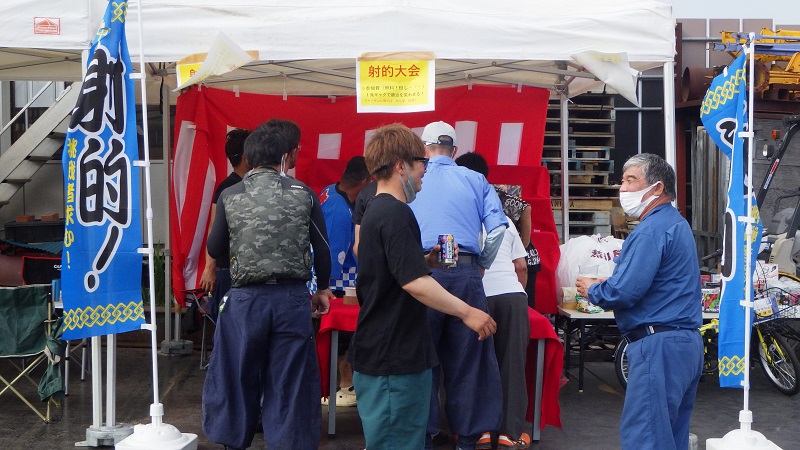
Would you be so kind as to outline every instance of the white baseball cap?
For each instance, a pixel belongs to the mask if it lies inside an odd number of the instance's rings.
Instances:
[[[452,126],[442,121],[439,121],[428,124],[425,128],[420,139],[427,144],[435,144],[451,146],[455,146],[456,135],[455,130]]]

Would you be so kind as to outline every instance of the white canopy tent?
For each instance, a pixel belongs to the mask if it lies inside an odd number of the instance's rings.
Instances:
[[[175,62],[191,54],[207,52],[219,33],[223,33],[245,51],[258,50],[259,60],[204,83],[218,87],[257,93],[292,95],[354,95],[356,91],[355,61],[364,52],[430,51],[436,56],[436,87],[446,87],[476,83],[542,87],[561,100],[562,165],[567,168],[568,140],[568,98],[602,84],[576,62],[573,55],[589,51],[613,54],[625,53],[632,68],[639,71],[661,67],[664,74],[664,116],[666,157],[670,163],[675,164],[674,87],[675,22],[670,5],[650,0],[583,0],[536,2],[524,0],[261,0],[239,0],[224,2],[205,0],[133,0],[129,2],[127,33],[132,60],[143,65],[149,81],[175,86]],[[7,0],[0,5],[0,80],[81,81],[82,62],[108,3],[104,0]],[[568,170],[561,171],[563,199],[562,218],[564,240],[569,236]],[[156,103],[158,89],[148,89],[152,96],[147,103]],[[140,1],[143,17],[137,17]],[[139,40],[140,22],[143,39]]]
[[[567,109],[565,99],[603,84],[574,61],[572,55],[587,51],[626,54],[632,68],[641,71],[662,66],[664,77],[664,116],[666,160],[675,165],[675,150],[673,64],[675,50],[674,19],[670,5],[652,0],[575,0],[568,2],[533,2],[522,0],[315,0],[240,0],[232,2],[201,0],[158,0],[142,2],[143,55],[148,79],[175,86],[175,62],[191,54],[206,52],[220,31],[245,50],[258,50],[260,59],[223,76],[207,80],[205,84],[248,92],[291,95],[355,95],[355,59],[364,52],[432,51],[436,57],[436,86],[445,87],[475,83],[544,87],[551,90],[551,97],[562,99],[562,147],[565,160],[567,152]],[[44,80],[77,81],[81,79],[81,52],[88,49],[105,7],[106,0],[61,1],[57,0],[8,0],[0,6],[4,26],[0,28],[0,80]],[[134,62],[139,62],[137,0],[129,2],[128,40]],[[564,200],[564,237],[568,236],[568,201]],[[562,171],[563,193],[567,192],[568,175]]]

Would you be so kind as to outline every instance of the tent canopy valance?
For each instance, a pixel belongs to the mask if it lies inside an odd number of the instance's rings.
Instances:
[[[559,2],[456,0],[242,0],[229,4],[200,0],[145,1],[142,5],[143,53],[149,75],[164,76],[174,85],[174,63],[187,55],[207,51],[220,31],[243,49],[259,51],[260,59],[207,83],[219,88],[236,87],[249,92],[296,95],[352,95],[355,88],[354,59],[364,52],[401,51],[432,51],[437,59],[437,86],[447,87],[472,83],[529,85],[548,88],[572,97],[599,84],[574,61],[572,55],[586,51],[626,54],[634,70],[647,70],[674,59],[674,21],[670,5],[650,0],[571,1],[568,7]],[[0,80],[79,80],[81,75],[81,52],[89,46],[104,9],[105,0],[87,0],[71,2],[10,0],[0,7],[8,26],[0,27]],[[130,1],[127,32],[133,60],[138,61],[139,40],[136,1]]]

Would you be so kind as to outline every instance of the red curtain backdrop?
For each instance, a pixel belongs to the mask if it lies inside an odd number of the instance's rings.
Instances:
[[[276,96],[249,94],[196,86],[178,97],[175,130],[175,146],[170,205],[170,228],[173,257],[173,290],[179,302],[183,301],[182,290],[196,288],[205,263],[205,239],[213,190],[231,171],[224,153],[225,135],[230,128],[240,127],[253,129],[271,118],[294,120],[302,130],[301,145],[295,176],[317,192],[339,179],[347,160],[363,153],[370,131],[386,124],[400,122],[420,132],[430,122],[442,120],[457,127],[460,152],[473,150],[485,156],[491,167],[490,179],[497,183],[521,184],[525,199],[548,198],[547,211],[534,211],[534,216],[543,218],[545,225],[537,227],[549,230],[552,219],[548,192],[540,192],[542,184],[548,182],[547,172],[540,166],[549,91],[543,89],[477,85],[436,90],[436,111],[396,114],[385,113],[356,114],[356,97],[328,97]]]

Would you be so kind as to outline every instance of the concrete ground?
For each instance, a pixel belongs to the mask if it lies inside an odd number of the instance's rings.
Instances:
[[[579,394],[575,379],[564,385],[560,395],[563,429],[549,427],[543,431],[541,441],[531,447],[546,450],[594,449],[592,450],[619,449],[618,427],[624,394],[615,377],[612,363],[604,361],[587,362],[585,391]],[[7,391],[0,399],[0,449],[66,450],[75,448],[75,443],[84,440],[86,429],[92,424],[91,382],[79,380],[77,366],[71,368],[70,394],[65,400],[60,421],[44,424],[20,401]],[[158,357],[161,401],[165,410],[164,422],[176,426],[180,431],[198,434],[198,449],[220,449],[204,436],[200,425],[202,388],[205,372],[199,370],[199,352],[195,351],[191,356]],[[758,367],[752,370],[750,408],[754,416],[753,428],[784,449],[798,449],[799,428],[794,413],[800,410],[800,396],[788,397],[778,392],[767,380]],[[133,424],[150,422],[149,407],[153,400],[149,349],[140,348],[120,348],[118,357],[116,421]],[[727,432],[739,427],[738,416],[743,404],[742,390],[736,389],[721,389],[715,377],[706,377],[700,386],[692,422],[692,432],[698,436],[700,449],[705,449],[705,439],[722,436]],[[365,448],[357,408],[338,407],[337,412],[337,433],[335,438],[327,438],[327,407],[322,406],[323,437],[319,449],[358,450]],[[251,448],[265,448],[263,435],[257,435]],[[29,385],[25,391],[35,396],[35,388]],[[8,370],[0,369],[0,374],[7,375]],[[443,449],[453,446],[439,446]]]

